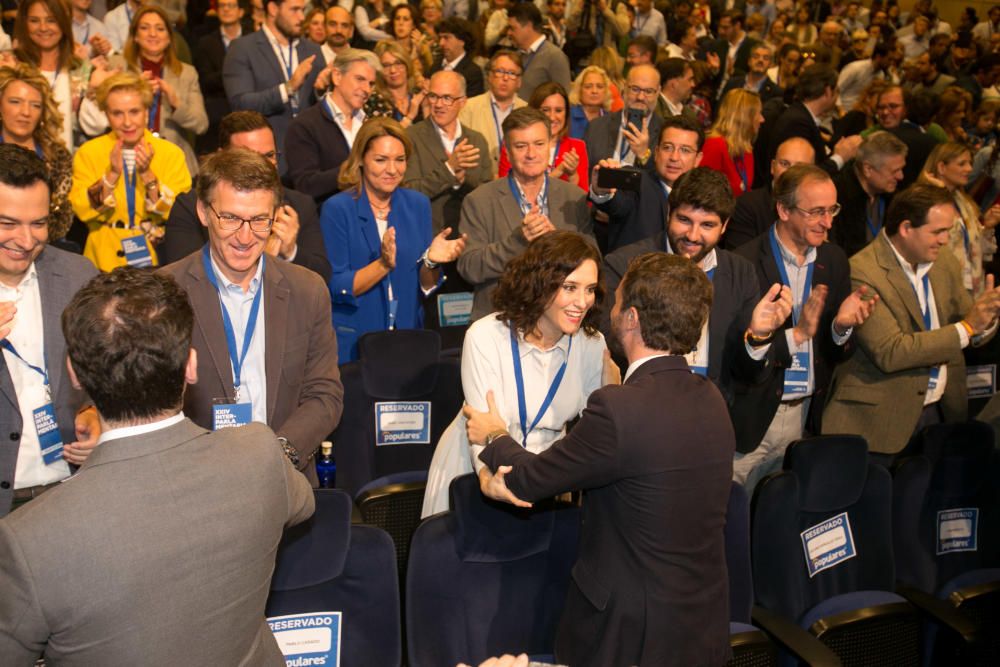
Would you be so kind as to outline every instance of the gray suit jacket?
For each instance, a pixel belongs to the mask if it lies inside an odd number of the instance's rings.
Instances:
[[[331,303],[327,287],[314,271],[278,260],[268,259],[264,276],[264,303],[266,352],[265,367],[268,425],[280,436],[286,437],[299,453],[300,468],[315,486],[318,482],[312,457],[339,422],[343,408],[343,386],[339,376],[337,348],[332,326]],[[160,270],[173,276],[187,292],[195,314],[196,325],[192,342],[198,357],[198,382],[185,391],[184,413],[203,428],[212,428],[212,399],[233,396],[233,375],[222,320],[219,296],[206,277],[200,250]]]
[[[885,232],[850,259],[853,286],[866,285],[881,297],[871,317],[854,332],[859,350],[835,370],[829,401],[823,416],[822,429],[824,433],[851,433],[865,436],[872,452],[895,454],[905,447],[921,416],[932,365],[947,364],[946,386],[940,404],[946,421],[963,421],[967,413],[966,369],[959,334],[953,324],[960,321],[972,306],[972,299],[962,285],[961,274],[954,257],[943,251],[928,273],[937,309],[939,328],[927,332],[915,292],[894,254]]]
[[[151,433],[107,441],[98,446],[73,478],[0,521],[0,652],[4,665],[30,667],[44,650],[47,664],[64,666],[285,665],[263,615],[282,527],[300,522],[313,514],[314,500],[307,481],[288,464],[271,430],[259,424],[212,433],[187,420]]]
[[[274,132],[276,147],[284,147],[287,129],[293,117],[292,105],[282,101],[280,86],[286,80],[282,66],[264,32],[259,30],[236,39],[231,44],[223,63],[223,82],[232,110],[252,110],[260,112],[268,118]],[[325,65],[320,47],[306,38],[300,38],[296,51],[300,63],[310,56],[316,56],[310,72],[301,86],[296,92],[300,113],[316,101],[313,90],[316,78]],[[283,175],[286,170],[286,156],[282,155],[279,164],[279,170]]]
[[[525,67],[522,77],[522,82],[517,95],[524,99],[529,99],[536,87],[551,80],[558,83],[568,92],[570,88],[572,78],[568,59],[565,53],[553,44],[550,40],[546,39],[533,55],[522,54]]]
[[[43,325],[44,348],[57,419],[63,443],[75,442],[75,415],[86,399],[84,392],[74,389],[67,375],[65,343],[61,328],[61,314],[73,296],[97,271],[89,261],[78,255],[48,246],[35,261],[38,276]],[[0,448],[0,518],[10,511],[15,483],[15,473],[21,434],[23,427],[18,400],[4,357],[0,354],[0,430],[3,444]]]
[[[485,138],[477,131],[462,126],[462,137],[480,151],[479,168],[467,170],[464,181],[461,185],[446,165],[447,156],[436,128],[429,118],[407,128],[407,133],[413,143],[414,150],[408,162],[403,186],[423,193],[430,199],[434,234],[438,233],[445,227],[451,227],[454,233],[458,231],[462,200],[478,186],[492,179],[489,151]]]
[[[458,270],[462,277],[475,287],[473,310],[471,316],[473,321],[492,312],[492,294],[499,278],[508,262],[527,248],[528,243],[522,232],[523,215],[511,191],[507,177],[480,186],[466,198],[462,206],[460,227],[468,236],[467,247],[458,260]],[[592,224],[586,202],[586,197],[579,187],[557,179],[549,179],[548,203],[550,220],[557,229],[577,231],[592,239]]]

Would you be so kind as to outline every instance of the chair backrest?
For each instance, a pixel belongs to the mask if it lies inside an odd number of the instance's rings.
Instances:
[[[798,441],[788,446],[782,471],[766,478],[757,487],[753,497],[751,537],[754,588],[757,602],[766,608],[799,621],[804,613],[822,601],[841,594],[859,591],[893,591],[894,577],[891,532],[891,480],[885,468],[868,463],[867,442],[859,436],[823,436]]]
[[[402,583],[408,558],[410,541],[414,532],[419,524],[427,478],[426,471],[411,471],[381,477],[365,485],[358,493],[355,500],[365,524],[376,526],[386,531],[394,541],[396,552],[398,573]]]
[[[279,549],[266,610],[268,617],[314,612],[340,611],[343,615],[341,646],[341,665],[399,665],[402,659],[399,588],[397,578],[385,574],[395,571],[395,552],[391,538],[378,527],[351,524],[352,499],[340,490],[323,490],[315,491],[316,509],[312,518],[287,530]]]
[[[399,472],[428,469],[437,440],[461,408],[463,399],[460,360],[440,357],[440,337],[436,332],[423,330],[400,330],[368,333],[359,338],[359,360],[340,367],[345,393],[343,417],[332,437],[337,465],[337,487],[346,490],[353,498],[365,484],[376,478]],[[409,431],[402,435],[384,430],[385,420],[395,414],[412,418],[396,419],[396,423],[424,424],[427,420],[426,405],[430,412],[428,432]]]
[[[899,461],[893,472],[894,544],[899,582],[933,593],[938,592],[957,576],[975,570],[1000,566],[1000,468],[992,428],[985,423],[973,421],[929,426],[916,435],[907,451],[912,455]]]
[[[730,621],[747,624],[751,623],[751,610],[753,603],[753,595],[750,544],[749,498],[743,486],[733,481],[727,508],[725,534],[725,546],[727,567],[729,575],[730,609]]]
[[[412,667],[429,667],[462,663],[477,664],[490,656],[506,653],[553,654],[556,627],[565,601],[572,566],[577,556],[580,525],[580,508],[538,502],[533,510],[522,510],[488,500],[481,495],[475,474],[455,478],[450,487],[451,511],[427,518],[414,533],[407,573],[406,609],[408,658]]]

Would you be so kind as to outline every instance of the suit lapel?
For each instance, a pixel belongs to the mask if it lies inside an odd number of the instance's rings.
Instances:
[[[284,357],[287,340],[287,328],[290,292],[281,267],[275,260],[265,264],[264,292],[266,335],[265,366],[267,413],[268,423],[272,418],[276,402],[282,369],[284,365]]]
[[[358,221],[361,227],[362,234],[369,248],[370,252],[380,254],[381,250],[381,242],[366,190],[362,187],[360,195],[356,200],[357,214]]]
[[[916,294],[912,285],[906,276],[884,234],[880,234],[877,240],[876,253],[876,260],[881,268],[885,270],[887,279],[905,306],[911,317],[917,330],[925,330],[923,317]]]
[[[497,229],[515,229],[520,227],[523,217],[513,194],[510,189],[509,179],[505,178],[498,179],[498,193],[500,201],[500,208],[509,224],[506,228],[497,227]],[[551,217],[553,211],[557,210],[557,203],[552,200],[550,195],[550,200],[549,204]],[[499,232],[505,235],[507,232]]]
[[[208,280],[204,270],[200,252],[192,261],[188,269],[188,275],[192,281],[188,293],[193,309],[198,315],[195,319],[211,358],[198,364],[200,368],[206,368],[205,363],[210,361],[216,372],[218,381],[227,395],[231,392],[233,385],[232,367],[227,346],[225,331],[222,323],[221,306],[219,295]]]
[[[57,263],[51,262],[43,251],[36,261],[42,312],[45,359],[53,400],[59,395],[63,374],[65,351],[65,344],[61,329],[61,314],[69,296],[69,287]]]
[[[255,35],[258,35],[257,46],[263,61],[267,63],[280,82],[285,82],[285,75],[278,57],[266,35],[263,31],[258,31]]]
[[[759,239],[760,245],[760,266],[768,284],[760,286],[762,294],[767,292],[771,285],[782,282],[776,261],[781,261],[780,258],[775,258],[772,252],[769,240],[770,231],[769,230]]]

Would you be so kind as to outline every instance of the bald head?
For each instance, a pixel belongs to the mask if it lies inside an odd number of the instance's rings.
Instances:
[[[439,85],[457,91],[457,96],[466,96],[466,82],[464,76],[455,71],[441,70],[431,76],[430,83],[430,88],[435,88],[435,82],[439,82]]]
[[[786,140],[779,145],[774,158],[771,163],[771,173],[773,181],[777,180],[783,173],[793,166],[801,164],[814,164],[815,158],[815,152],[811,144],[801,137],[793,137]]]
[[[335,5],[326,10],[325,17],[326,41],[328,46],[333,50],[338,51],[349,47],[349,43],[354,33],[354,23],[350,13],[338,5]]]

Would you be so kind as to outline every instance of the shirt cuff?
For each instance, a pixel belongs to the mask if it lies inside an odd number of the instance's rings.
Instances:
[[[290,263],[294,261],[294,260],[297,255],[297,249],[298,251],[297,244],[296,245],[293,249],[293,250],[287,258],[283,257],[281,258]],[[280,251],[279,254],[280,256]]]
[[[609,201],[614,197],[614,193],[598,194],[591,188],[589,195],[590,198],[594,203],[601,204],[605,203]]]
[[[836,164],[838,170],[842,169],[844,165],[844,159],[840,156],[835,154],[831,156],[832,161]]]
[[[838,346],[843,346],[848,341],[851,336],[853,332],[853,327],[848,329],[846,333],[842,336],[837,333],[835,326],[831,323],[831,332],[834,343]]]
[[[286,83],[282,83],[279,85],[279,89],[281,96],[283,105],[289,103],[289,94],[287,88]]]
[[[757,361],[763,360],[771,346],[771,343],[769,343],[755,347],[744,341],[745,348],[750,358]]]

